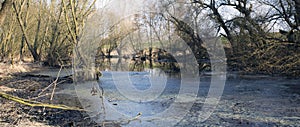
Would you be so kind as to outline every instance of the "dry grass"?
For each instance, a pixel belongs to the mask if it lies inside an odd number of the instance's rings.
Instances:
[[[15,73],[19,73],[28,72],[40,69],[42,68],[39,64],[29,63],[18,63],[11,65],[13,64],[5,63],[0,63],[0,78],[2,78],[10,76]]]

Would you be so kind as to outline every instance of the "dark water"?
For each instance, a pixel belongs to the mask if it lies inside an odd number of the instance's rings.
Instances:
[[[158,68],[166,73],[170,76],[174,74],[179,74],[180,70],[180,69],[179,65],[175,62],[162,61],[146,60],[145,61],[128,59],[116,58],[113,58],[109,59],[98,59],[96,62],[96,67],[103,71],[134,71],[139,72],[146,71],[149,69],[151,69]]]

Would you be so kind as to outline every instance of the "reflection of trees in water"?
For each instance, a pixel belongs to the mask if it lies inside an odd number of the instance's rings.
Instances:
[[[168,73],[176,73],[180,72],[180,69],[178,64],[174,62],[158,62],[156,66],[157,67],[163,70]]]
[[[144,61],[136,60],[132,60],[129,65],[129,71],[143,71],[145,67],[144,65]]]
[[[148,69],[151,69],[158,68],[167,73],[176,73],[180,72],[179,64],[178,64],[174,62],[157,62],[150,60],[140,61],[142,60],[133,60],[118,58],[98,58],[100,59],[96,59],[96,68],[98,68],[98,70],[102,70],[102,71],[106,70],[115,71],[144,71]]]
[[[130,71],[146,71],[150,69],[152,70],[160,68],[159,69],[166,73],[179,73],[180,71],[179,65],[177,63],[173,62],[154,62],[150,60],[148,62],[148,60],[146,61],[133,61],[131,65]]]
[[[131,61],[130,64],[130,70],[128,71],[144,71],[148,69],[153,69],[158,68],[162,70],[167,73],[176,73],[180,72],[180,69],[178,64],[174,62],[155,62],[151,60],[142,61],[138,60],[134,60],[136,61]]]
[[[96,65],[95,63],[96,67],[97,69],[98,67],[98,69],[103,71],[106,70],[111,70],[111,59],[99,58],[98,57],[95,61]]]

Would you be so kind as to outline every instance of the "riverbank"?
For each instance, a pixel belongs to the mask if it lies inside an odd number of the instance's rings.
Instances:
[[[46,67],[43,67],[36,64],[31,64],[27,63],[11,65],[2,63],[0,63],[0,91],[21,98],[44,103],[51,104],[63,104],[69,106],[76,107],[80,108],[81,106],[75,94],[61,92],[65,87],[72,88],[72,84],[68,83],[62,83],[57,85],[55,89],[53,97],[51,101],[51,97],[53,90],[53,85],[50,85],[56,77],[51,78],[46,76],[40,76],[26,75],[26,73],[32,72],[36,72],[46,70],[50,68]],[[75,111],[58,109],[54,109],[39,107],[34,107],[26,106],[17,102],[0,97],[0,126],[6,127],[7,126],[29,126],[33,127],[36,126],[43,126],[47,127],[56,126],[97,126],[97,124],[91,120],[85,112],[81,111]]]

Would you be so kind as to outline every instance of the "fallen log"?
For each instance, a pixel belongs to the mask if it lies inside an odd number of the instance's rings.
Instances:
[[[30,100],[17,97],[0,91],[0,97],[13,101],[18,102],[18,103],[32,107],[42,107],[56,109],[69,110],[84,111],[86,110],[76,107],[72,107],[64,105],[58,104],[51,104],[43,103],[35,101]]]

